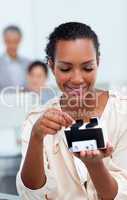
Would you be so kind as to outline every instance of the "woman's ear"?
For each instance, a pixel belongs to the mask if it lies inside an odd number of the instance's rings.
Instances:
[[[52,60],[50,58],[48,61],[48,65],[49,67],[52,71],[54,74],[54,64]]]

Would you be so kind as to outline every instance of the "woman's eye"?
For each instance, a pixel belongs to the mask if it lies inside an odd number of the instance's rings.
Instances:
[[[59,69],[63,72],[67,72],[71,69],[70,68],[66,68],[66,69],[61,68]]]
[[[83,66],[83,70],[87,71],[85,72],[90,72],[94,70],[94,63],[89,63]]]
[[[90,72],[94,70],[93,68],[83,68],[83,70],[87,71],[85,72]]]

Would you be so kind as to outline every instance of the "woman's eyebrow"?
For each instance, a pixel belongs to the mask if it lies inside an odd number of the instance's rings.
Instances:
[[[93,63],[95,60],[93,59],[91,60],[86,61],[82,63],[81,64],[81,65]]]
[[[60,60],[56,62],[58,63],[72,66],[73,64],[73,63],[65,61]],[[80,64],[81,65],[89,64],[95,61],[94,59],[90,59],[92,60],[85,61]]]
[[[69,62],[63,61],[58,61],[58,63],[68,65],[72,66],[73,64]]]

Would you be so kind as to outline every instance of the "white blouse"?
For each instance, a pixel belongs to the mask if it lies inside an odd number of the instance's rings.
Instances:
[[[60,109],[59,98],[57,99],[51,100],[43,106],[32,111],[28,116],[24,123],[22,137],[22,163],[19,172],[17,176],[17,188],[21,199],[26,200],[42,200],[47,199],[46,196],[50,200],[72,200],[70,199],[79,200],[99,200],[97,193],[90,177],[84,164],[77,158],[72,156],[68,150],[63,136],[64,134],[64,129],[62,129],[54,136],[48,135],[45,137],[44,146],[45,172],[47,177],[47,181],[45,185],[41,188],[36,190],[32,190],[26,187],[23,183],[21,179],[21,174],[22,165],[24,161],[30,137],[32,128],[37,119],[40,117],[47,108],[52,108],[52,107]],[[127,96],[120,96],[115,94],[110,91],[108,101],[103,113],[101,119],[105,124],[108,131],[108,137],[114,147],[114,151],[112,157],[104,158],[103,160],[105,165],[111,174],[116,180],[118,184],[118,193],[114,200],[127,200]],[[84,182],[87,181],[87,188],[84,187]]]

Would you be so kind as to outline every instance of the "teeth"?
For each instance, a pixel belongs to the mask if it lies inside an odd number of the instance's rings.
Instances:
[[[68,88],[78,90],[85,88],[86,87],[79,87],[77,88],[73,87],[69,87],[68,85]]]

